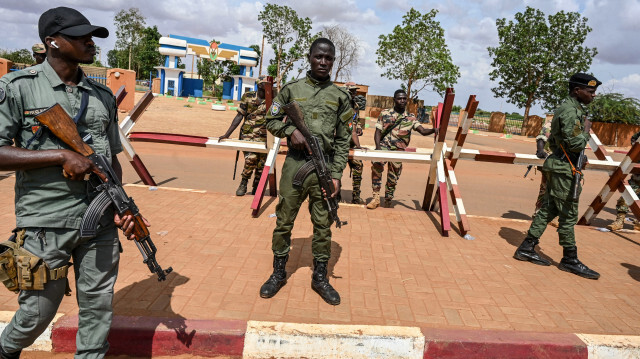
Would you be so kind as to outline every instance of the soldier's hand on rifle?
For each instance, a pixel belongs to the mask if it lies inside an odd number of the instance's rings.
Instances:
[[[300,150],[305,150],[306,148],[307,153],[311,154],[312,152],[310,147],[304,136],[303,137],[302,133],[297,129],[291,134],[290,139],[291,140],[289,145],[295,149]]]
[[[332,179],[334,187],[334,191],[329,198],[331,198],[336,197],[340,190],[341,186],[341,181],[336,179]],[[327,196],[326,192],[324,188],[322,188],[322,189],[323,194],[326,198]]]
[[[121,217],[116,213],[114,216],[114,222],[117,227],[122,229],[126,238],[130,240],[135,240],[135,235],[133,234],[135,223],[134,216],[129,214]],[[151,226],[147,220],[143,216],[142,218],[144,223],[147,227]]]
[[[99,170],[99,169],[90,159],[75,152],[67,150],[61,150],[62,157],[63,177],[73,180],[88,180],[91,173],[94,173],[100,177],[103,181],[107,182],[108,180],[105,174]]]

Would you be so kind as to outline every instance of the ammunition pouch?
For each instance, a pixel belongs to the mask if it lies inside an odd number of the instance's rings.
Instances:
[[[50,269],[42,259],[23,248],[24,238],[26,230],[14,230],[14,234],[7,241],[0,243],[0,279],[7,289],[16,293],[22,290],[44,290],[44,284],[51,280],[67,279],[67,284],[66,295],[70,295],[70,290],[67,277],[70,264],[54,269]]]

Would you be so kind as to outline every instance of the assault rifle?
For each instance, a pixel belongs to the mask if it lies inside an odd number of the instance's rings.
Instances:
[[[578,191],[581,179],[582,179],[582,171],[587,161],[587,157],[585,154],[585,150],[584,148],[580,153],[575,165],[575,169],[573,171],[573,178],[571,192],[571,199],[575,202],[577,202],[579,198],[579,194]],[[586,119],[585,118],[584,127],[584,133],[589,134],[591,126],[591,121]]]
[[[327,166],[322,148],[317,137],[313,136],[304,123],[304,116],[297,102],[294,101],[282,107],[288,117],[305,138],[312,152],[309,156],[311,160],[306,163],[311,163],[317,174],[320,186],[326,193],[325,199],[328,205],[330,217],[335,223],[337,228],[340,228],[343,223],[339,218],[337,212],[339,205],[336,197],[330,197],[335,190],[332,178],[331,173]],[[299,183],[304,179],[303,177]]]
[[[158,264],[155,257],[157,250],[150,237],[149,231],[132,198],[126,194],[115,172],[104,155],[98,154],[82,140],[73,121],[58,103],[34,117],[45,126],[58,138],[70,147],[74,151],[89,158],[106,176],[108,181],[104,181],[93,172],[89,178],[89,183],[99,194],[90,204],[82,219],[80,231],[80,238],[90,238],[96,235],[98,223],[105,210],[112,205],[119,216],[133,215],[135,243],[142,255],[143,261],[148,267],[150,271],[158,276],[158,281],[166,280],[166,274],[172,273],[172,267],[164,270]]]

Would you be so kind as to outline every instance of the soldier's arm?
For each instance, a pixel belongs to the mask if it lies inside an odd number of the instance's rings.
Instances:
[[[239,109],[238,112],[232,121],[231,125],[225,133],[225,134],[219,137],[220,140],[225,138],[229,138],[230,136],[235,130],[243,119],[244,115],[240,113]]]
[[[340,180],[348,159],[349,148],[349,144],[352,134],[349,130],[348,125],[354,114],[353,110],[348,100],[343,101],[338,111],[338,119],[335,133],[334,150],[334,158],[331,170],[333,179]]]
[[[49,150],[37,151],[29,150],[13,146],[14,140],[18,135],[21,125],[21,116],[19,102],[21,100],[18,91],[14,91],[13,87],[1,81],[0,85],[2,101],[0,101],[0,170],[6,171],[25,170],[54,166],[63,166],[68,173],[82,173],[93,164],[92,162],[84,157],[74,152],[62,149],[60,150]]]
[[[558,115],[560,123],[560,128],[561,142],[565,148],[566,151],[576,152],[580,152],[587,146],[589,135],[583,132],[583,128],[576,110],[572,109],[567,111],[562,112]]]
[[[375,149],[377,150],[381,150],[381,145],[383,126],[383,115],[381,112],[380,114],[377,121],[375,126],[376,130],[374,136]]]
[[[283,106],[289,103],[290,95],[289,87],[285,86],[278,94],[274,100],[271,108],[267,110],[266,119],[266,129],[275,136],[280,138],[289,137],[297,129],[294,125],[282,122],[283,118],[285,117],[285,113],[282,109]]]

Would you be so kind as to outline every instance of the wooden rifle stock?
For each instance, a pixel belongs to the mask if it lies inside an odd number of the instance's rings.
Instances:
[[[95,153],[93,149],[83,141],[78,132],[76,125],[71,118],[59,104],[55,104],[55,105],[36,116],[35,119],[44,125],[58,138],[73,149],[76,152],[87,157]]]

